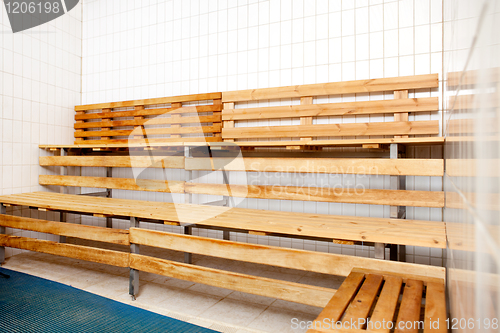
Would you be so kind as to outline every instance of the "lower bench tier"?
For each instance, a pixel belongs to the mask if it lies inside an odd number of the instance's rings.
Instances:
[[[446,235],[444,222],[346,216],[285,212],[189,204],[180,204],[74,195],[45,192],[28,193],[0,196],[0,204],[34,207],[43,209],[110,217],[133,217],[142,219],[163,221],[167,224],[177,223],[183,226],[198,226],[255,232],[259,234],[275,234],[336,240],[344,240],[405,245],[438,248],[446,248]]]

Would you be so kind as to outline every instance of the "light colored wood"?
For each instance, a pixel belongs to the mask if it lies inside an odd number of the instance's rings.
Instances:
[[[184,181],[167,181],[148,179],[113,178],[105,177],[68,176],[46,175],[39,175],[39,185],[51,185],[62,186],[83,187],[116,189],[128,190],[143,191],[171,193],[184,193]]]
[[[215,105],[201,105],[197,106],[186,106],[179,108],[153,108],[137,110],[119,111],[92,113],[87,114],[82,111],[75,116],[75,121],[82,123],[83,120],[98,119],[102,119],[113,118],[117,118],[141,116],[149,116],[162,115],[174,111],[181,114],[190,113],[198,113],[205,112],[220,111],[222,107]],[[168,118],[156,118],[155,120],[163,119],[163,121],[168,121]],[[136,122],[133,125],[142,125],[144,122]],[[143,121],[148,122],[154,120],[148,118]],[[123,126],[131,126],[128,122]],[[92,123],[84,123],[87,124],[94,124]],[[162,124],[161,122],[156,124]]]
[[[384,285],[374,309],[370,320],[372,324],[368,326],[368,330],[381,333],[390,333],[390,329],[389,322],[393,322],[400,294],[403,281],[401,277],[391,276],[387,276],[385,279]]]
[[[354,322],[359,323],[359,319],[366,319],[368,316],[383,281],[383,276],[369,274],[365,276],[365,279],[361,287],[345,312],[344,316],[342,320],[345,323],[349,323]],[[357,328],[365,328],[366,326],[359,325]]]
[[[206,137],[204,138],[183,138],[183,140],[170,140],[167,138],[161,142],[154,140],[147,143],[143,141],[118,143],[116,142],[108,143],[98,142],[92,143],[88,140],[79,144],[61,145],[39,145],[40,149],[60,148],[69,149],[85,149],[100,148],[104,149],[119,148],[133,148],[156,147],[160,148],[171,147],[179,147],[186,146],[190,147],[201,146],[209,146],[213,148],[220,149],[229,145],[234,146],[255,148],[256,147],[281,147],[296,143],[295,141],[258,141],[246,142],[242,141],[233,143],[216,142],[217,138]],[[310,142],[300,143],[305,146],[329,146],[333,147],[337,146],[352,147],[360,147],[364,144],[375,144],[377,143],[385,145],[396,143],[404,145],[441,145],[445,142],[443,137],[416,137],[404,139],[385,138],[373,139],[354,139],[332,140],[314,140]]]
[[[317,96],[377,92],[411,89],[434,88],[439,87],[438,74],[429,74],[427,75],[422,75],[399,77],[375,79],[326,83],[303,85],[272,88],[255,89],[225,92],[222,93],[222,102],[236,102],[267,99],[296,98],[310,96]]]
[[[135,134],[134,138],[139,137],[152,135],[173,134],[182,134],[205,133],[216,132],[220,131],[220,125],[213,125],[211,126],[195,126],[191,127],[171,128],[153,128],[141,129],[141,136]],[[133,134],[133,130],[110,130],[108,131],[89,131],[78,133],[75,132],[75,137],[116,136],[127,136]]]
[[[177,113],[172,113],[171,116],[171,120],[174,121],[170,127],[171,128],[179,128],[179,130],[182,126],[181,123],[176,123],[174,122],[181,119],[181,115]],[[182,103],[178,102],[177,103],[173,103],[171,104],[172,108],[180,108],[182,107]],[[179,134],[171,134],[170,137],[173,138],[181,138],[181,135]]]
[[[300,119],[300,125],[312,125],[313,123],[313,118],[309,116],[301,116]],[[301,97],[300,101],[301,105],[312,105],[313,103],[313,97]],[[303,141],[308,141],[312,140],[312,137],[301,137],[300,140]]]
[[[381,148],[380,144],[364,144],[363,143],[362,148],[369,149],[379,149]]]
[[[0,203],[5,203],[61,210],[72,212],[109,214],[116,216],[132,216],[143,218],[185,223],[215,227],[248,230],[251,224],[251,230],[277,234],[295,235],[303,237],[316,237],[328,239],[337,239],[367,242],[384,243],[441,248],[446,248],[446,237],[445,226],[443,222],[348,216],[343,216],[320,214],[294,213],[237,208],[233,208],[229,210],[225,207],[185,204],[178,204],[109,198],[102,198],[45,192],[28,193],[0,196]]]
[[[146,140],[145,138],[137,139],[123,139],[101,140],[85,140],[86,147],[91,147],[94,145],[105,145],[110,148],[113,145],[120,146],[124,146],[124,148],[133,148],[134,144],[138,147],[156,146],[156,144],[165,144],[169,142],[173,143],[177,146],[182,146],[186,142],[200,142],[204,143],[211,142],[218,142],[222,140],[220,138],[210,137],[184,137],[180,139],[172,138],[149,138]]]
[[[67,257],[121,267],[128,267],[129,259],[129,253],[110,250],[77,245],[63,243],[59,243],[50,241],[0,234],[0,246],[10,247],[15,248],[44,253]]]
[[[339,288],[333,297],[329,301],[320,314],[316,319],[315,322],[323,322],[325,319],[331,322],[335,322],[339,321],[347,308],[354,297],[359,287],[364,279],[364,274],[358,273],[350,273]]]
[[[405,286],[403,295],[394,332],[398,333],[407,332],[417,333],[419,329],[418,325],[413,325],[420,320],[420,313],[422,296],[423,288],[423,282],[418,280],[408,280]],[[408,328],[405,326],[408,321],[412,324]],[[420,329],[424,329],[421,326]]]
[[[76,111],[76,113],[75,117],[78,117],[86,115],[84,111]],[[81,138],[76,138],[75,140],[75,144],[82,143],[84,140]],[[83,132],[83,129],[76,129],[75,132],[75,136],[78,132],[79,133]],[[82,123],[84,122],[80,120],[76,120],[76,122],[77,124]]]
[[[222,258],[274,266],[334,275],[347,276],[355,266],[360,269],[379,269],[390,272],[400,272],[404,274],[416,275],[425,271],[428,275],[424,280],[441,281],[444,277],[444,268],[440,267],[428,266],[358,257],[333,254],[246,243],[222,240],[136,228],[130,228],[130,239],[132,243],[178,251],[182,251]]]
[[[43,156],[39,157],[39,164],[42,166],[62,166],[85,167],[111,167],[128,168],[132,167],[143,168],[165,168],[184,169],[184,156],[158,156],[154,155],[152,156]]]
[[[380,269],[374,268],[364,268],[356,267],[352,269],[353,272],[357,272],[367,274],[375,274],[384,276],[385,280],[391,277],[399,277],[403,279],[403,283],[407,283],[409,279],[410,280],[416,280],[423,281],[425,285],[430,282],[435,283],[444,283],[445,275],[445,271],[443,270],[441,271],[442,275],[435,274],[427,269],[431,266],[425,265],[420,265],[421,268],[420,271],[414,271],[412,272],[408,270],[403,271],[398,269],[388,271],[380,267]],[[431,275],[428,274],[431,273]]]
[[[440,333],[444,333],[448,332],[446,323],[447,315],[446,306],[445,291],[445,287],[444,283],[429,283],[428,282],[426,292],[425,319],[425,324],[424,333],[428,333],[435,332]],[[439,320],[439,325],[434,323]],[[433,323],[431,327],[431,322]]]
[[[430,98],[412,98],[388,100],[365,101],[353,102],[310,104],[279,106],[230,109],[223,109],[222,116],[223,121],[240,120],[263,119],[291,118],[294,117],[312,117],[333,116],[356,115],[382,114],[406,112],[426,112],[439,110],[439,102],[438,97],[432,97]]]
[[[37,219],[22,217],[18,217],[10,215],[0,215],[0,226],[18,229],[27,230],[64,236],[70,237],[74,237],[91,240],[109,243],[125,245],[129,245],[129,234],[127,230],[98,227],[59,222],[55,222]]]
[[[394,98],[395,100],[399,99],[403,99],[407,100],[408,98],[408,90],[397,90],[399,91],[394,91]],[[397,122],[404,121],[408,121],[408,112],[404,112],[406,113],[394,113],[394,121]],[[404,136],[395,136],[395,138],[405,138],[409,137],[406,135],[402,135]]]
[[[110,127],[102,126],[100,126],[102,131],[109,131],[110,129]],[[102,111],[105,113],[110,112],[113,110],[111,109],[103,109]],[[101,137],[102,140],[108,140],[111,138],[109,137]],[[76,125],[78,124],[75,124],[75,128],[76,130]]]
[[[75,123],[74,127],[77,129],[106,127],[110,128],[114,127],[137,126],[166,125],[174,123],[179,124],[200,123],[209,122],[215,122],[220,121],[220,116],[212,115],[210,116],[202,116],[182,117],[178,117],[174,119],[168,118],[146,118],[130,120],[110,121],[93,122]]]
[[[234,102],[231,102],[227,103],[223,103],[223,110],[222,114],[223,114],[229,110],[233,110],[235,105],[235,103]],[[229,120],[227,121],[223,121],[223,125],[221,131],[225,128],[234,128],[234,120]],[[224,139],[224,141],[229,142],[234,142],[234,139]],[[221,136],[222,138],[222,134],[221,132]]]
[[[221,111],[223,107],[222,100],[220,99],[214,99],[213,102],[214,105],[219,107],[220,109],[220,111],[214,111],[212,115],[218,119],[211,122],[220,124],[220,128],[222,129],[222,113]],[[212,135],[215,137],[221,138],[221,132],[216,132]],[[203,121],[202,122],[200,118],[200,123],[204,122]]]
[[[331,289],[284,281],[254,276],[187,264],[135,254],[130,254],[130,267],[138,270],[203,284],[274,298],[319,307],[325,306],[330,298],[335,294],[335,290]]]
[[[253,235],[260,236],[264,236],[268,235],[267,233],[259,231],[255,231],[252,230],[248,231],[248,234]]]
[[[314,137],[329,136],[333,137],[340,136],[358,136],[381,135],[400,135],[407,134],[411,135],[428,134],[439,134],[439,121],[412,121],[402,122],[359,123],[345,124],[298,125],[280,126],[250,127],[222,128],[222,135],[223,139],[260,138],[299,137],[304,137],[309,136]],[[83,133],[82,136],[88,136],[87,133]]]
[[[178,102],[185,102],[205,100],[220,99],[222,95],[219,93],[204,93],[202,94],[197,94],[178,96],[157,98],[127,101],[107,103],[94,104],[84,105],[75,106],[75,111],[95,110],[98,109],[111,108],[132,107],[138,105],[149,105],[166,104]]]
[[[357,158],[353,159],[339,158],[258,158],[247,157],[243,158],[185,158],[185,170],[210,170],[214,171],[213,165],[223,165],[225,171],[268,172],[340,174],[375,175],[427,176],[438,176],[442,177],[444,173],[444,159],[371,159]]]
[[[249,198],[281,200],[291,200],[346,203],[368,204],[398,206],[430,207],[439,208],[444,208],[444,192],[438,191],[383,190],[371,189],[345,188],[333,188],[282,186],[268,185],[234,185],[218,184],[196,183],[185,183],[185,192],[192,194],[205,194]]]

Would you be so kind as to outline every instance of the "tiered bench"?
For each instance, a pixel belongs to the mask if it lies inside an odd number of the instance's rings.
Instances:
[[[1,196],[0,234],[8,227],[53,233],[59,235],[130,245],[130,253],[4,235],[0,235],[0,245],[61,255],[131,268],[130,294],[136,296],[138,291],[138,271],[145,271],[326,308],[331,298],[337,295],[334,290],[255,277],[194,266],[189,258],[192,253],[349,277],[354,268],[368,272],[374,270],[413,277],[417,280],[444,279],[444,269],[436,267],[239,243],[229,240],[229,231],[253,234],[320,240],[345,244],[374,245],[376,259],[384,259],[386,246],[391,247],[391,259],[404,261],[405,245],[446,249],[445,224],[441,221],[405,220],[406,206],[443,208],[445,194],[441,191],[417,191],[404,189],[406,176],[443,176],[443,159],[403,159],[406,145],[442,145],[438,121],[410,121],[409,113],[438,112],[438,98],[408,98],[409,89],[434,89],[438,86],[437,75],[420,76],[309,85],[183,96],[146,100],[76,106],[75,145],[42,145],[57,156],[40,156],[40,165],[48,168],[61,167],[61,173],[40,175],[40,185],[61,186],[61,193],[39,192]],[[354,193],[352,188],[342,188],[230,184],[226,172],[233,171],[323,174],[391,175],[391,189],[368,189]],[[226,207],[233,197],[261,199],[386,205],[391,207],[391,218],[383,218],[287,212]],[[185,169],[188,179],[141,179],[113,177],[112,168],[136,168]],[[112,198],[112,190],[129,190],[180,194],[185,197],[182,203],[157,202]],[[52,222],[7,216],[5,207],[16,205],[61,212],[61,222]],[[186,263],[178,263],[139,255],[139,244],[186,252]],[[395,99],[329,104],[328,95],[391,92]],[[333,116],[392,114],[395,121],[379,123],[331,123]],[[66,212],[107,218],[107,228],[64,224]],[[184,235],[138,229],[139,221],[162,223],[184,227]],[[193,183],[191,174],[198,171],[223,171],[224,184]],[[107,168],[107,177],[68,175],[68,167],[91,168]],[[224,240],[209,239],[190,235],[193,227],[224,230]],[[64,192],[69,187],[106,189],[102,195],[71,195]],[[210,204],[193,204],[193,196],[198,194],[215,195],[224,199]],[[112,229],[112,219],[130,219],[130,231]],[[357,147],[366,148],[351,154],[333,152],[330,147]],[[274,104],[275,99],[286,99],[291,105],[260,106],[259,101]],[[296,125],[278,126],[274,121],[282,118],[295,119]],[[271,122],[265,126],[253,122],[262,120]],[[0,247],[0,262],[5,258]],[[241,127],[240,121],[251,125]]]

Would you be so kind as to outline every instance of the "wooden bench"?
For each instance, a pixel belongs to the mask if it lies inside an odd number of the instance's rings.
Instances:
[[[354,268],[314,322],[307,323],[308,333],[335,332],[412,332],[437,332],[444,333],[448,332],[444,280],[440,278],[417,276],[392,272],[374,271]]]
[[[180,142],[189,141],[201,141],[205,142],[220,141],[221,123],[221,93],[200,94],[109,103],[75,106],[75,145],[85,144],[100,145],[115,144],[119,145],[140,144],[164,143],[170,141]],[[205,105],[188,105],[197,102]]]
[[[443,139],[439,137],[439,120],[411,121],[408,113],[433,112],[439,111],[439,102],[437,97],[416,98],[408,98],[409,90],[435,89],[439,86],[437,74],[413,76],[317,84],[226,92],[222,93],[223,110],[222,115],[223,124],[222,137],[225,142],[237,142],[237,145],[255,147],[287,147],[291,149],[299,149],[314,146],[359,146],[367,148],[375,148],[392,143],[413,144],[443,144]],[[328,96],[335,95],[373,93],[389,93],[393,94],[393,99],[329,103]],[[343,123],[329,123],[331,117],[381,115],[389,114],[394,116],[394,121],[383,122]],[[292,125],[279,125],[276,121],[281,119],[292,120]],[[279,106],[261,106],[259,102],[270,102]],[[252,123],[252,126],[238,126],[239,122]],[[299,104],[293,103],[294,99],[301,102]],[[261,122],[269,122],[264,127]],[[376,140],[369,136],[379,136]],[[340,137],[349,137],[344,140]]]
[[[140,253],[140,245],[176,251],[188,251],[192,253],[213,257],[331,275],[349,276],[344,284],[349,283],[353,273],[349,273],[356,267],[368,271],[376,269],[403,274],[412,277],[419,275],[427,281],[444,280],[445,272],[444,268],[358,257],[251,244],[157,231],[137,228],[139,220],[130,216],[130,229],[126,230],[62,223],[29,218],[5,215],[6,207],[0,204],[0,227],[6,227],[78,238],[112,244],[130,246],[130,251],[103,249],[98,247],[69,244],[31,238],[0,234],[0,246],[4,246],[90,261],[121,267],[130,267],[129,293],[132,297],[139,295],[139,272],[142,271],[233,290],[319,307],[329,307],[332,297],[343,295],[345,287],[341,287],[338,292],[334,289],[255,276],[205,267],[163,259]],[[123,210],[128,209],[122,205]]]

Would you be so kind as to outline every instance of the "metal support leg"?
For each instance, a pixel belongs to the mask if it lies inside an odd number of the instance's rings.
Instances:
[[[383,243],[375,243],[375,258],[378,259],[385,259],[385,244]]]
[[[230,232],[228,231],[223,231],[223,239],[226,240],[230,240]]]
[[[133,301],[135,298],[139,291],[139,271],[134,269],[130,268],[129,289],[129,293]],[[130,227],[134,227],[138,228],[139,226],[139,222],[137,218],[131,216],[130,221]],[[137,244],[131,244],[130,247],[131,253],[135,254],[139,254],[139,245]]]
[[[67,213],[63,212],[60,212],[60,219],[59,217],[60,222],[67,222]],[[59,242],[62,243],[66,243],[66,236],[59,236]]]
[[[406,249],[404,245],[391,245],[390,255],[390,259],[393,260],[405,261],[405,257]],[[406,176],[391,176],[391,182],[390,180],[392,190],[402,190],[406,189]],[[402,206],[390,206],[390,218],[404,219],[406,214],[406,207]],[[398,144],[390,144],[390,159],[397,159],[399,150]]]
[[[107,217],[106,220],[106,227],[108,228],[112,228],[112,217]],[[112,176],[112,169],[113,168],[109,167],[107,168],[106,169],[107,172],[106,176],[107,178],[111,178]],[[112,197],[112,189],[107,189],[107,197],[110,198]]]
[[[192,264],[192,253],[184,253],[184,262],[188,264]],[[187,235],[191,235],[192,233],[192,227],[186,226],[188,227],[184,227],[184,234]]]
[[[5,247],[1,246],[0,247],[0,266],[4,261],[5,263]],[[0,213],[4,215],[6,214],[6,207],[2,204],[0,204]],[[5,234],[6,232],[5,227],[0,227],[0,234]]]

